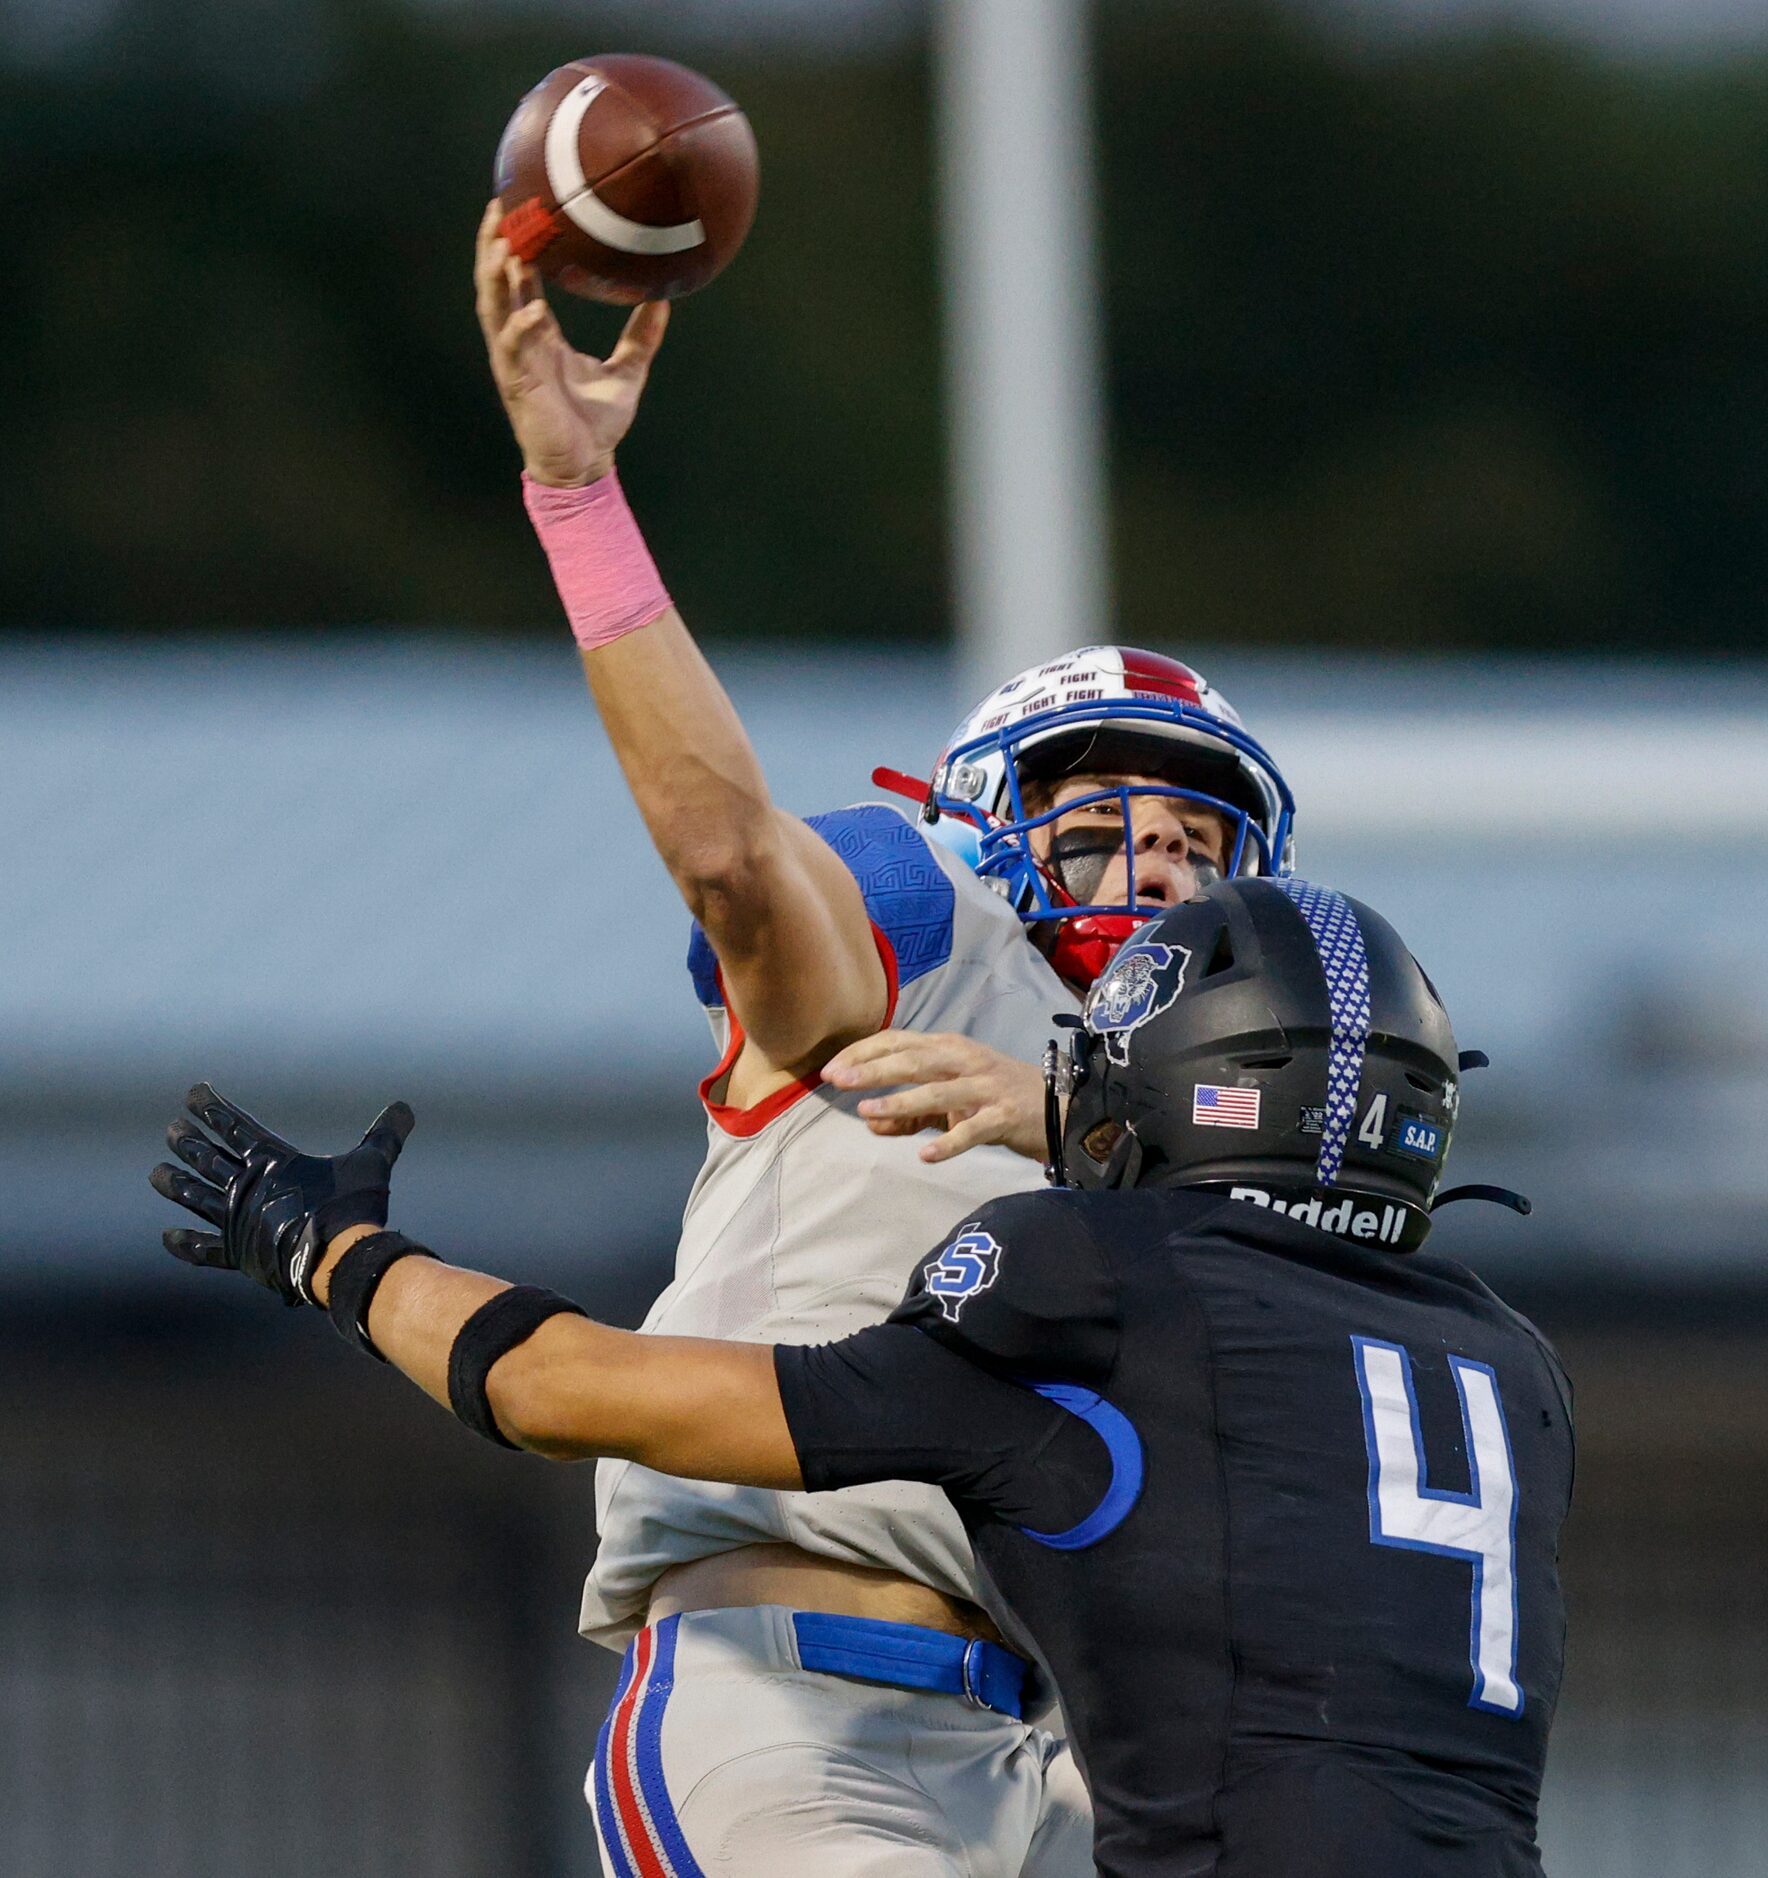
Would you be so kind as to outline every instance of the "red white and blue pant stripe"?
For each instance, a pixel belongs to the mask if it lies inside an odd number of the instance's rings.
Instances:
[[[609,1868],[617,1878],[705,1878],[683,1836],[664,1780],[661,1741],[665,1712],[674,1684],[674,1666],[679,1616],[671,1616],[640,1632],[626,1653],[618,1691],[598,1741],[594,1778],[594,1803],[598,1827]]]

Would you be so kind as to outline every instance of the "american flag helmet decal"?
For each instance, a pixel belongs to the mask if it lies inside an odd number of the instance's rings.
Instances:
[[[1338,892],[1288,877],[1273,883],[1293,900],[1313,938],[1324,972],[1330,1008],[1330,1038],[1324,1123],[1316,1167],[1316,1181],[1323,1186],[1332,1185],[1339,1174],[1356,1115],[1364,1058],[1369,1040],[1371,1017],[1368,965],[1362,935],[1350,903]]]

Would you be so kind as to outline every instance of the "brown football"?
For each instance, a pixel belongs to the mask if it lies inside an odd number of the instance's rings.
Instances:
[[[758,152],[749,122],[738,106],[708,79],[678,64],[648,56],[617,54],[576,60],[552,72],[522,99],[503,134],[496,157],[495,186],[505,214],[500,228],[514,250],[563,287],[593,299],[618,304],[686,295],[707,284],[733,258],[753,223],[759,188]]]

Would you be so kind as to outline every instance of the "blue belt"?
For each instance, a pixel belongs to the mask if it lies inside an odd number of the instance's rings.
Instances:
[[[792,1616],[801,1667],[896,1686],[961,1695],[976,1705],[1020,1719],[1028,1665],[1023,1658],[996,1644],[911,1625],[815,1612],[794,1612]]]

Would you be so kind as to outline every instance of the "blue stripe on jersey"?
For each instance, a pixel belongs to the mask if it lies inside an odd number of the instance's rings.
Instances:
[[[807,818],[807,824],[842,858],[860,887],[870,919],[886,935],[897,960],[899,989],[944,964],[952,953],[955,891],[923,834],[893,809],[872,803]],[[687,963],[696,994],[703,1007],[721,1006],[714,952],[697,922],[692,930]]]
[[[1142,1442],[1129,1419],[1095,1392],[1076,1385],[1057,1382],[1030,1382],[1026,1386],[1084,1420],[1105,1443],[1112,1463],[1112,1477],[1100,1502],[1085,1519],[1061,1533],[1044,1533],[1021,1527],[1026,1537],[1054,1550],[1082,1550],[1099,1542],[1121,1525],[1140,1497],[1145,1472]]]

